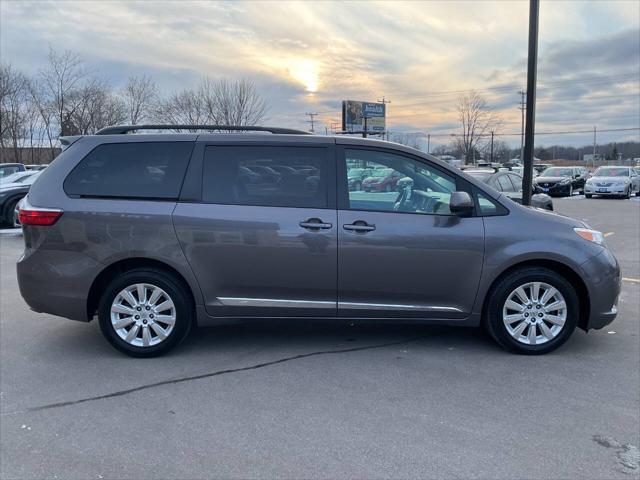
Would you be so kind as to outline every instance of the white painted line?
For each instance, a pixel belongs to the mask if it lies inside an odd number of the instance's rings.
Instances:
[[[627,282],[636,283],[640,284],[640,279],[634,278],[623,277],[622,280]]]
[[[616,233],[614,232],[608,232],[604,234],[604,237],[608,237],[613,235]]]

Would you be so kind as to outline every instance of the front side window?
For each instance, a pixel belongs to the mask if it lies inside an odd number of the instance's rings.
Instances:
[[[161,199],[178,199],[182,183],[193,147],[193,142],[150,142],[130,143],[102,144],[94,149],[73,169],[64,182],[64,189],[67,194],[91,197],[107,197]]]
[[[358,185],[357,191],[350,185],[348,193],[348,209],[357,210],[388,211],[427,214],[450,215],[449,200],[452,192],[456,190],[456,182],[454,177],[424,163],[406,156],[382,151],[351,149],[345,149],[345,159],[347,178],[354,169],[363,169],[369,173]]]
[[[205,152],[203,176],[202,198],[204,202],[237,205],[324,208],[328,207],[328,178],[326,149],[314,147],[244,146],[208,146]]]

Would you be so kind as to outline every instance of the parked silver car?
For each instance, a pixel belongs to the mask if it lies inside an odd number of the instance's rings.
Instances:
[[[97,315],[103,334],[114,347],[133,356],[158,356],[178,344],[194,326],[237,322],[250,317],[289,319],[300,323],[311,318],[339,321],[378,320],[484,327],[504,348],[529,355],[552,351],[566,341],[577,326],[584,330],[602,328],[616,318],[620,278],[619,264],[604,243],[603,235],[581,221],[516,204],[484,183],[427,154],[393,143],[360,138],[320,136],[276,128],[236,127],[240,131],[267,130],[271,135],[247,133],[124,134],[133,130],[197,128],[171,125],[167,126],[109,127],[96,135],[64,140],[68,146],[34,183],[18,214],[24,230],[25,250],[17,265],[20,293],[33,310],[87,322]],[[402,175],[394,192],[349,191],[347,164],[392,169]],[[277,182],[252,182],[242,171],[255,165],[289,166],[302,173]],[[234,127],[198,127],[226,131]]]
[[[584,190],[586,198],[590,198],[594,195],[603,196],[615,196],[624,198],[628,198],[633,195],[640,196],[640,173],[634,167],[618,166],[600,166],[586,182]]]

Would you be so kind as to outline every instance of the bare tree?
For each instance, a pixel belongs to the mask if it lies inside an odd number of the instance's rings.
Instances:
[[[251,81],[243,80],[232,82],[225,80],[212,80],[205,77],[196,90],[186,89],[158,102],[155,117],[158,121],[163,123],[192,125],[201,124],[234,125],[256,125],[264,119],[266,112],[266,103],[256,90],[254,85]]]
[[[201,96],[195,90],[187,89],[180,92],[174,93],[168,97],[158,101],[154,116],[159,123],[174,124],[195,125],[209,123],[215,123],[208,114]]]
[[[79,88],[82,80],[88,75],[79,54],[66,50],[60,54],[50,46],[49,55],[49,64],[40,74],[41,94],[44,102],[48,102],[55,111],[55,118],[60,135],[68,135],[67,128],[70,124],[70,118],[79,104],[70,102],[75,90]]]
[[[472,163],[475,152],[479,149],[486,138],[483,138],[492,131],[497,129],[500,124],[500,118],[498,114],[489,108],[485,99],[476,92],[472,90],[469,94],[459,97],[457,107],[458,117],[461,123],[462,133],[455,137],[456,146],[465,160],[465,163]]]
[[[130,76],[127,82],[121,93],[127,112],[127,120],[131,125],[139,124],[144,120],[150,117],[152,113],[152,107],[156,100],[157,94],[157,88],[155,83],[150,77],[144,76],[140,77]]]
[[[68,100],[68,104],[73,107],[69,109],[70,113],[66,120],[65,131],[70,135],[83,135],[92,134],[106,126],[124,123],[127,117],[126,106],[123,100],[110,92],[108,85],[104,81],[93,79],[82,87],[73,91]]]
[[[21,162],[23,150],[25,146],[25,139],[28,135],[30,123],[29,80],[23,73],[14,69],[9,64],[1,64],[0,69],[0,146],[3,161],[14,161]]]
[[[391,135],[391,141],[402,144],[415,149],[420,150],[420,138],[424,134],[416,133],[400,133]]]
[[[257,91],[254,84],[251,80],[243,79],[231,82],[225,79],[213,80],[206,78],[200,84],[198,93],[206,109],[209,118],[219,125],[241,125],[251,126],[260,123],[265,117],[267,109],[265,101]]]

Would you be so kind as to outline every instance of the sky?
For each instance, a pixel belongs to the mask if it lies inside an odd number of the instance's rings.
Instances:
[[[449,142],[447,134],[459,130],[456,109],[457,98],[469,90],[477,90],[502,117],[501,138],[513,145],[520,143],[519,135],[503,135],[520,132],[519,90],[525,89],[529,1],[294,2],[80,1],[39,2],[0,0],[0,60],[33,75],[45,65],[49,48],[79,52],[86,64],[117,87],[131,75],[150,75],[164,94],[195,86],[203,77],[253,80],[269,105],[267,125],[309,129],[307,112],[317,112],[317,133],[341,121],[341,100],[377,101],[383,97],[392,102],[387,105],[387,126],[392,133],[432,134],[431,147]],[[593,134],[542,135],[549,132],[640,127],[640,2],[635,0],[579,1],[542,1],[540,11],[538,86],[536,116],[537,145],[565,144],[582,145],[593,142]],[[640,140],[639,131],[599,133],[598,142]]]

